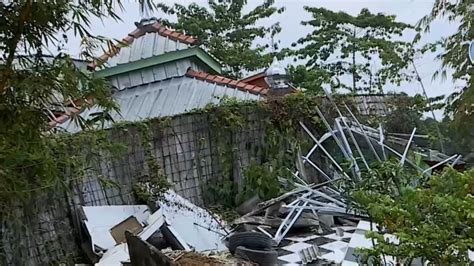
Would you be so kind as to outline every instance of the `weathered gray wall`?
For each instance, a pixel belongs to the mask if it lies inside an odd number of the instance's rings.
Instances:
[[[6,264],[19,265],[15,258],[22,260],[27,258],[27,265],[44,265],[70,258],[81,256],[78,244],[82,237],[77,229],[81,219],[77,211],[81,205],[93,206],[106,205],[135,204],[136,200],[133,194],[133,184],[141,180],[147,181],[148,171],[142,141],[142,134],[133,125],[124,129],[110,129],[110,136],[114,141],[126,145],[128,151],[117,159],[111,159],[106,156],[91,170],[87,171],[84,178],[74,177],[69,192],[34,200],[35,218],[27,217],[20,223],[13,221],[8,222],[2,226],[1,236],[6,254]],[[210,125],[209,118],[214,114],[200,113],[173,116],[168,125],[155,121],[151,123],[153,152],[164,173],[177,193],[197,204],[203,204],[202,195],[205,181],[222,179],[219,153],[215,144],[217,134]],[[252,159],[259,160],[260,147],[263,145],[265,130],[262,122],[263,116],[250,109],[246,115],[248,122],[244,127],[229,135],[227,144],[234,148],[234,181],[239,182],[241,170],[247,166]],[[13,225],[22,223],[28,228],[20,231],[20,235],[9,234]],[[11,251],[9,247],[18,239],[22,239],[20,253]]]

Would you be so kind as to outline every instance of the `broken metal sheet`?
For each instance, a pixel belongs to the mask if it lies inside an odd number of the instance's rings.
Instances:
[[[272,228],[278,228],[281,224],[283,220],[284,219],[276,217],[274,218],[267,218],[256,216],[252,216],[248,217],[241,217],[236,219],[233,223],[237,225],[244,224],[248,224],[263,225],[268,226]],[[304,218],[300,217],[293,225],[294,228],[305,228],[310,227],[317,226],[319,225],[319,221],[315,219],[308,218]]]
[[[209,212],[193,204],[170,190],[164,196],[164,200],[159,203],[167,222],[186,243],[195,248],[196,251],[215,250],[225,250],[226,248],[221,239],[222,235],[227,235],[226,229],[222,227],[223,222],[220,221]]]
[[[192,250],[191,248],[186,242],[172,226],[167,226],[167,228],[169,231],[180,245],[181,245],[182,248],[187,251],[191,251]]]
[[[145,241],[149,239],[151,235],[160,229],[161,227],[165,222],[161,209],[150,215],[147,221],[148,225],[146,226],[142,232],[138,235],[141,239]]]
[[[84,222],[91,237],[92,245],[92,250],[94,250],[94,246],[97,246],[104,250],[110,249],[116,245],[116,242],[111,234],[110,229],[133,215],[142,225],[146,221],[150,214],[148,207],[145,205],[118,205],[116,206],[83,206],[82,208],[85,216],[85,220]]]
[[[97,266],[121,266],[123,261],[124,262],[128,262],[130,261],[128,247],[126,243],[122,243],[110,249],[106,252],[104,254],[98,263],[94,264]]]

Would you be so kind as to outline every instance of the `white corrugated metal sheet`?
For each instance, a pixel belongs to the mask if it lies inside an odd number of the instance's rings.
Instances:
[[[107,67],[113,67],[120,64],[124,64],[136,61],[154,56],[163,54],[174,51],[181,50],[189,48],[189,45],[181,42],[170,39],[159,34],[154,32],[152,33],[148,33],[141,37],[134,40],[134,42],[130,45],[121,49],[119,53],[115,56],[109,59],[106,64]]]
[[[112,113],[113,121],[137,121],[150,118],[178,115],[187,112],[204,107],[210,103],[218,104],[221,98],[225,96],[232,97],[243,100],[259,100],[261,96],[242,91],[237,89],[183,76],[168,79],[118,91],[113,95],[119,105],[121,114]],[[68,132],[77,132],[81,130],[72,122],[68,121],[61,126]],[[99,111],[96,107],[83,112],[81,116],[87,119],[91,114]],[[110,127],[110,123],[104,127]]]
[[[144,84],[157,81],[185,75],[190,66],[193,70],[201,71],[199,70],[206,71],[206,69],[204,69],[187,57],[186,59],[182,59],[141,69],[112,76],[108,78],[113,86],[119,90],[122,90],[127,88],[134,87]]]

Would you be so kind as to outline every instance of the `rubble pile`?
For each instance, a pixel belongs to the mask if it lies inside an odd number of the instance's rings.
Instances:
[[[433,170],[448,163],[455,165],[461,163],[459,155],[447,157],[426,169],[422,169],[410,160],[408,156],[416,130],[414,129],[408,140],[387,138],[381,127],[377,129],[362,125],[346,105],[346,112],[350,117],[345,117],[327,92],[327,97],[338,113],[332,128],[317,106],[318,119],[327,127],[327,132],[318,139],[304,123],[300,122],[301,127],[314,142],[313,148],[298,159],[290,182],[286,182],[287,192],[275,198],[262,202],[255,195],[236,210],[243,214],[229,226],[216,215],[193,204],[172,191],[168,191],[157,205],[158,210],[152,213],[146,205],[83,207],[83,224],[90,241],[84,246],[91,260],[98,265],[214,265],[218,264],[247,265],[308,264],[322,265],[338,263],[345,265],[358,265],[357,248],[371,248],[374,242],[365,238],[365,233],[378,226],[368,222],[365,215],[349,208],[350,202],[345,196],[339,184],[342,179],[357,182],[361,177],[361,169],[370,170],[369,160],[381,161],[390,158],[398,158],[400,165],[414,168],[424,175],[430,175]],[[328,142],[335,144],[342,159],[326,148]],[[324,158],[326,166],[321,165],[321,161],[313,160],[316,154]],[[384,263],[397,264],[393,258],[383,258]],[[398,239],[386,233],[385,238],[396,243]],[[341,166],[342,161],[351,163],[348,170]],[[396,143],[397,147],[391,147],[388,143]],[[314,183],[315,177],[310,175],[317,175],[318,182]]]

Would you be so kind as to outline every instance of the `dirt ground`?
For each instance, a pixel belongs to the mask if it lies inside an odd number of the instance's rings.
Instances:
[[[175,251],[170,254],[167,254],[173,262],[173,265],[209,265],[207,266],[214,265],[242,265],[240,266],[254,265],[254,264],[244,261],[235,258],[229,254],[229,256],[206,256],[198,253],[192,252]]]

